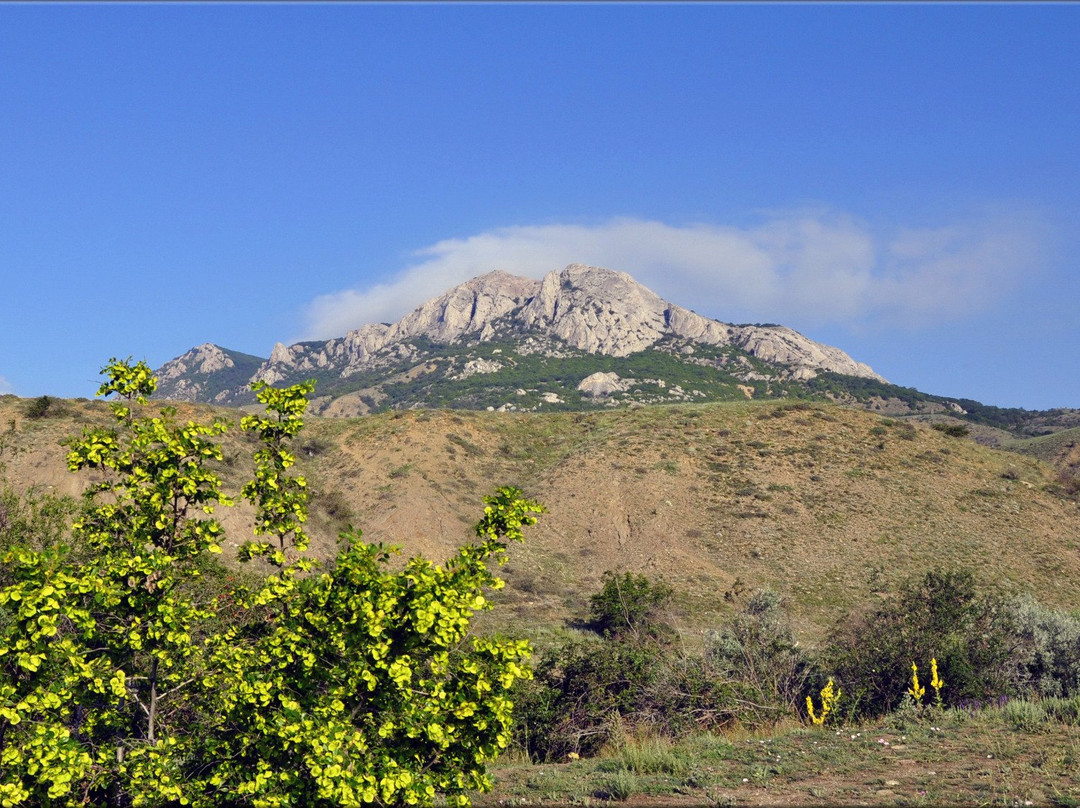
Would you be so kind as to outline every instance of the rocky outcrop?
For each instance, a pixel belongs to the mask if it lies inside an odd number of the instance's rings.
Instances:
[[[519,308],[536,293],[539,285],[535,280],[511,275],[503,271],[497,270],[473,279],[422,305],[391,327],[390,339],[403,339],[415,336],[423,336],[437,343],[452,342],[466,335],[475,335],[482,340],[491,336],[494,322]]]
[[[390,346],[413,337],[424,337],[438,343],[449,343],[467,336],[482,340],[492,337],[492,323],[523,305],[536,291],[539,282],[497,270],[468,281],[425,303],[394,324],[370,324],[349,332],[344,337],[321,342],[300,343],[287,347],[278,342],[267,363],[258,371],[257,378],[272,384],[302,371],[333,368],[345,377],[376,366],[376,356]]]
[[[591,398],[607,397],[615,393],[627,390],[632,386],[632,380],[623,380],[614,372],[597,372],[585,378],[578,384],[576,389]]]
[[[235,363],[223,349],[211,343],[205,343],[192,349],[183,355],[169,362],[158,371],[157,375],[159,382],[168,382],[193,373],[202,374],[208,374],[234,367]]]
[[[625,273],[573,263],[561,272],[550,272],[542,281],[539,293],[522,311],[517,318],[524,328],[544,328],[574,347],[590,352],[616,356],[625,356],[646,349],[666,336],[678,336],[712,344],[724,344],[729,340],[730,330],[728,326],[667,302]]]
[[[820,370],[885,381],[867,365],[854,360],[840,349],[815,342],[789,328],[778,326],[736,326],[731,328],[732,334],[730,341],[757,358],[769,363],[789,366],[792,370],[792,377],[801,380],[812,378]]]
[[[665,337],[672,336],[710,345],[734,344],[765,362],[790,366],[792,378],[807,379],[822,370],[882,380],[869,366],[855,361],[841,350],[815,342],[791,329],[778,326],[734,326],[706,318],[684,308],[667,302],[625,273],[575,264],[559,272],[551,272],[543,279],[538,295],[514,317],[524,328],[547,330],[574,347],[590,352],[618,356],[624,356],[646,349]]]
[[[628,274],[574,264],[559,272],[549,273],[542,281],[539,292],[514,319],[525,329],[545,330],[576,348],[592,353],[623,356],[645,349],[662,337],[667,330],[667,303],[649,289],[635,282]]]
[[[504,367],[503,363],[497,361],[485,359],[469,360],[460,373],[456,374],[453,378],[458,379],[463,379],[473,375],[481,374],[496,373]]]

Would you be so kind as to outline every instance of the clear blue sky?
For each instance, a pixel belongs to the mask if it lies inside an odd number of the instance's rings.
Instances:
[[[897,384],[1003,406],[1080,407],[1080,57],[1080,6],[1068,4],[331,4],[0,4],[0,392],[91,397],[108,357],[134,355],[156,366],[205,341],[267,357],[275,342],[334,336],[366,321],[389,320],[472,275],[496,268],[536,276],[576,260],[625,270],[671,301],[728,322],[779,322],[841,348]]]

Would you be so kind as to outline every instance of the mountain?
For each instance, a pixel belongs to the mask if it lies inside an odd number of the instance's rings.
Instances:
[[[735,325],[710,319],[661,298],[624,272],[573,264],[538,281],[497,270],[472,279],[427,302],[394,323],[367,324],[336,339],[275,345],[267,360],[206,343],[160,367],[158,397],[235,406],[254,404],[250,381],[285,384],[316,378],[317,388],[311,411],[330,417],[423,407],[507,411],[582,410],[644,404],[775,398],[828,400],[865,407],[883,414],[942,422],[963,421],[978,441],[994,445],[1080,426],[1080,410],[1035,411],[989,406],[973,400],[947,398],[893,385],[837,348],[817,343],[789,328],[773,324]]]
[[[235,389],[244,387],[265,362],[262,358],[223,348],[210,343],[205,343],[168,362],[155,372],[159,383],[157,397],[178,400],[220,403],[231,396]]]
[[[779,325],[733,325],[710,319],[662,299],[624,272],[573,264],[538,281],[496,271],[474,278],[427,302],[393,324],[368,324],[335,339],[276,345],[266,361],[207,344],[161,366],[159,397],[239,405],[253,401],[247,382],[289,383],[313,376],[320,382],[315,410],[341,416],[396,407],[452,403],[471,408],[529,409],[668,400],[710,399],[783,394],[785,383],[808,381],[823,371],[885,383],[884,379],[837,348],[818,343]],[[482,376],[483,383],[454,384]]]

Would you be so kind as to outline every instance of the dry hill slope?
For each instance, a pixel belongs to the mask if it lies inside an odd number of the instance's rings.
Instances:
[[[338,529],[349,521],[364,529],[366,539],[401,544],[407,552],[445,558],[479,516],[481,496],[502,484],[516,484],[550,509],[503,571],[509,583],[489,621],[550,628],[581,612],[605,569],[630,570],[663,577],[677,587],[688,636],[716,624],[754,588],[771,586],[786,597],[807,636],[820,637],[843,609],[882,596],[903,577],[936,566],[967,566],[981,579],[1033,593],[1050,606],[1080,607],[1080,507],[1060,489],[1054,469],[1034,458],[1000,451],[864,411],[824,405],[743,402],[689,406],[645,407],[607,412],[536,414],[434,411],[410,411],[347,419],[311,418],[299,445],[300,467],[313,483],[313,550],[328,557]],[[26,402],[0,397],[0,425],[5,425],[4,474],[14,485],[75,492],[83,481],[65,471],[59,440],[89,419],[107,419],[103,405],[65,401],[66,414],[31,421],[22,415]],[[251,446],[235,428],[227,438],[225,474],[235,489],[242,483]],[[248,514],[239,507],[224,516],[238,543],[244,539]],[[180,405],[183,418],[237,414],[200,405]]]

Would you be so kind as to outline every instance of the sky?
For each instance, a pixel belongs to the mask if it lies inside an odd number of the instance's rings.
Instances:
[[[92,397],[109,358],[132,356],[156,367],[204,342],[266,357],[276,343],[335,337],[368,322],[390,322],[463,280],[496,269],[536,278],[575,262],[622,270],[670,301],[728,323],[778,322],[847,352],[894,383],[945,396],[1029,409],[1080,406],[1080,17],[1078,4],[559,3],[0,4],[0,393]]]

